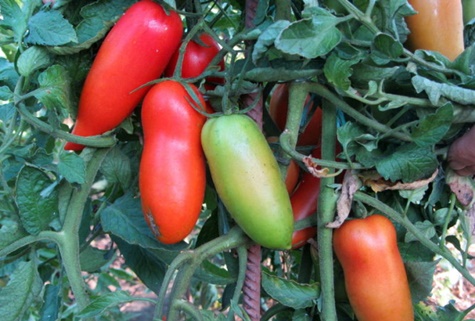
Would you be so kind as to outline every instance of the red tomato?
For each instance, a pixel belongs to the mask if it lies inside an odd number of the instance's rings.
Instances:
[[[269,104],[269,111],[270,115],[280,130],[284,130],[285,128],[287,116],[289,100],[289,83],[283,83],[281,84],[277,84],[271,96]],[[303,129],[301,127],[301,132],[298,138],[297,144],[298,146],[311,145],[317,145],[321,136],[322,124],[322,112],[321,108],[316,108],[310,119]],[[306,105],[304,117],[307,117],[307,112],[313,108],[313,103],[309,95],[306,101]]]
[[[199,40],[190,40],[186,46],[182,62],[181,77],[186,78],[194,78],[199,76],[204,72],[211,62],[221,49],[218,43],[208,34],[203,33],[198,36]],[[174,73],[180,54],[179,50],[176,50],[165,71],[165,77],[172,77]],[[207,89],[212,89],[215,84],[223,84],[224,79],[217,77],[209,77],[206,79],[207,85]],[[218,66],[219,70],[224,70],[224,61],[221,60]]]
[[[390,220],[381,215],[372,215],[366,218],[347,220],[341,227],[335,230],[333,239],[335,253],[343,268],[346,289],[350,303],[359,321],[413,321],[414,317],[410,291],[405,268],[397,244],[395,228]]]
[[[205,192],[206,176],[205,160],[201,144],[201,130],[206,120],[205,116],[196,111],[191,104],[193,99],[188,93],[183,85],[175,81],[167,80],[154,85],[144,99],[141,116],[144,135],[144,146],[139,168],[139,185],[144,216],[151,229],[159,241],[168,244],[176,243],[184,239],[192,230],[200,214]],[[203,98],[195,86],[190,85],[199,99],[201,106],[206,106]]]
[[[182,21],[177,13],[169,10],[167,12],[158,4],[150,0],[142,0],[132,5],[109,32],[99,50],[84,84],[80,98],[77,118],[72,133],[81,136],[90,136],[102,134],[115,128],[130,115],[133,110],[143,98],[150,87],[138,88],[146,83],[158,78],[163,72],[169,60],[179,45],[183,32]],[[82,150],[85,146],[68,142],[64,148],[68,150]]]
[[[294,218],[294,222],[301,220],[314,215],[317,209],[317,203],[320,191],[320,179],[307,172],[302,177],[301,181],[291,196],[291,202]],[[302,247],[308,240],[316,235],[317,228],[312,226],[300,230],[294,231],[292,238],[292,249],[296,249]],[[317,147],[312,153],[312,157],[321,158],[321,148]]]

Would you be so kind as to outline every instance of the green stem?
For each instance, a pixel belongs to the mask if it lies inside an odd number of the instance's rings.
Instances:
[[[53,242],[58,243],[58,239],[57,232],[49,231],[42,231],[37,235],[29,235],[22,238],[11,243],[0,250],[0,257],[6,256],[16,251],[25,246],[38,242]]]
[[[166,319],[172,321],[178,319],[178,309],[174,308],[174,301],[182,298],[188,287],[191,279],[196,269],[201,265],[203,261],[221,252],[231,249],[247,245],[250,241],[244,234],[240,228],[236,227],[229,231],[229,233],[221,236],[191,251],[185,252],[176,257],[168,269],[159,293],[159,300],[155,309],[154,320],[159,321],[162,317],[166,293],[175,270],[179,270],[178,274],[174,281],[173,287],[169,298],[170,306],[170,310]],[[188,264],[182,268],[184,263]]]
[[[246,275],[246,271],[248,252],[246,247],[245,246],[241,246],[237,248],[237,249],[239,264],[239,272],[236,283],[236,286],[233,295],[233,299],[232,297],[233,302],[239,302],[239,298],[243,287],[244,285]],[[234,314],[231,308],[229,312],[228,311],[227,321],[231,321],[234,320]]]
[[[321,295],[322,305],[321,318],[326,321],[337,321],[336,310],[334,284],[333,258],[332,237],[332,230],[325,226],[334,220],[336,198],[336,194],[331,186],[334,182],[334,177],[326,177],[321,179],[321,184],[317,210],[317,238],[319,265],[321,285]],[[322,151],[322,159],[327,160],[334,160],[335,155],[336,119],[336,108],[330,103],[324,103],[323,106]]]
[[[91,158],[87,164],[85,183],[78,189],[74,191],[69,203],[62,229],[58,234],[58,245],[62,258],[62,262],[78,305],[79,310],[83,309],[88,304],[89,300],[86,290],[86,285],[81,275],[81,269],[79,257],[79,230],[82,217],[87,199],[89,197],[90,189],[95,180],[96,175],[102,162],[108,151],[108,149],[95,150]],[[91,151],[87,149],[82,153],[86,155]]]
[[[354,195],[354,200],[362,202],[376,209],[385,214],[391,219],[405,227],[409,233],[410,233],[423,245],[431,251],[447,260],[458,272],[473,285],[475,285],[475,277],[471,275],[469,271],[460,264],[445,247],[441,248],[436,244],[425,236],[417,227],[413,225],[407,217],[402,215],[386,204],[370,196],[361,192],[356,192]]]

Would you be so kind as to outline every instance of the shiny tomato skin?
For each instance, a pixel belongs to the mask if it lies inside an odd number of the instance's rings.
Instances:
[[[294,222],[307,218],[315,214],[317,209],[317,203],[320,192],[320,178],[315,177],[310,172],[306,172],[302,175],[302,179],[291,196],[291,203],[293,212]],[[308,240],[316,235],[317,228],[313,226],[294,231],[292,238],[292,249],[297,249],[305,245]],[[321,147],[319,146],[312,152],[312,156],[316,158],[321,158]]]
[[[283,131],[285,129],[288,109],[289,101],[289,83],[282,83],[276,85],[273,92],[271,93],[271,97],[269,103],[269,113],[279,129]],[[298,138],[297,146],[314,145],[318,144],[321,136],[322,124],[322,108],[316,108],[310,119],[304,128],[302,128]],[[306,101],[307,109],[313,109],[313,103],[309,95]]]
[[[397,244],[395,227],[389,219],[381,215],[377,214],[363,219],[354,219],[348,220],[339,228],[335,230],[333,239],[335,253],[343,268],[346,289],[350,303],[359,321],[414,321],[414,316],[412,302],[406,272]]]
[[[211,62],[221,49],[218,43],[207,33],[201,33],[198,37],[200,41],[190,40],[186,46],[182,63],[182,72],[181,77],[186,78],[194,78],[199,76],[204,72]],[[177,50],[172,57],[164,73],[165,77],[173,77],[180,54],[179,50]],[[214,84],[222,84],[225,79],[214,77],[207,77],[207,83],[208,89],[212,89]],[[221,60],[218,65],[219,70],[224,70],[224,60]]]
[[[144,146],[140,162],[139,177],[139,185],[144,216],[151,229],[159,241],[168,244],[176,243],[184,239],[192,230],[200,214],[204,197],[206,181],[206,165],[200,139],[201,130],[207,118],[195,110],[190,103],[192,99],[183,85],[176,81],[168,80],[156,84],[147,94],[143,101],[141,114],[144,138]],[[206,106],[203,98],[194,85],[190,85],[199,99],[201,106]]]
[[[168,14],[158,3],[148,0],[142,0],[132,5],[116,23],[105,38],[95,58],[85,81],[80,97],[77,118],[72,133],[81,136],[100,135],[115,128],[128,117],[143,98],[150,87],[137,88],[157,78],[163,73],[169,60],[179,45],[183,32],[183,25],[179,16],[176,12],[168,10]],[[69,142],[65,146],[65,150],[82,150],[84,146]]]
[[[283,182],[277,162],[267,141],[257,125],[250,117],[240,114],[232,114],[209,119],[203,128],[202,135],[202,143],[212,178],[219,196],[227,209],[236,222],[250,238],[260,245],[272,249],[289,249],[291,245],[291,239],[293,231],[293,218],[289,195]]]
[[[405,17],[406,22],[411,33],[409,35],[406,43],[408,48],[413,51],[420,49],[436,51],[444,55],[451,60],[453,60],[464,51],[464,43],[463,34],[464,26],[463,21],[462,4],[461,0],[408,0],[411,5],[418,13],[414,15]]]

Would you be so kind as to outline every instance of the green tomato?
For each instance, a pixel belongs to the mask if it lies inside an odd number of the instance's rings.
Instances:
[[[280,174],[277,162],[264,136],[255,122],[247,116],[239,114],[233,114],[209,119],[204,125],[201,136],[203,148],[217,192],[229,212],[235,221],[252,240],[265,247],[272,249],[290,249],[293,230],[293,215],[289,195]]]

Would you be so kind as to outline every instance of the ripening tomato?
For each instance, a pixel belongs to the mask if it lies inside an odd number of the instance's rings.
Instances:
[[[285,128],[289,102],[289,83],[283,83],[276,85],[269,102],[269,113],[279,129],[283,131]],[[309,145],[317,145],[321,136],[322,124],[322,112],[321,108],[316,108],[311,117],[301,130],[297,143],[298,146]],[[310,95],[309,95],[306,101],[306,105],[304,109],[303,122],[307,121],[307,118],[314,105]]]
[[[277,162],[267,141],[257,125],[250,117],[240,114],[234,114],[208,119],[202,131],[202,144],[216,190],[223,203],[236,222],[251,239],[262,246],[273,249],[289,249],[291,245],[291,239],[293,231],[293,218],[289,195],[283,182]]]
[[[436,51],[444,55],[451,60],[453,60],[464,51],[464,39],[463,34],[464,26],[463,21],[462,4],[461,0],[409,0],[410,4],[418,14],[405,17],[406,22],[410,32],[407,41],[407,47],[413,51],[420,49]]]
[[[302,178],[291,196],[291,202],[294,218],[294,222],[305,219],[316,213],[318,200],[320,192],[320,178],[315,177],[310,172],[305,172],[302,176]],[[305,245],[308,240],[316,235],[317,228],[313,226],[294,231],[292,238],[292,249],[297,249]],[[321,158],[321,146],[317,146],[312,153],[312,157]]]
[[[77,118],[72,133],[81,136],[90,136],[102,134],[115,128],[128,117],[143,98],[150,87],[139,87],[159,77],[165,69],[169,60],[179,45],[183,32],[182,21],[176,12],[169,10],[165,11],[159,3],[149,0],[141,0],[130,7],[109,32],[100,48],[87,76],[80,97]],[[65,150],[82,150],[84,146],[70,142],[65,145]]]
[[[186,78],[194,78],[200,76],[206,69],[221,49],[218,43],[208,34],[202,33],[198,36],[198,40],[190,40],[186,46],[183,58],[181,70],[181,77]],[[171,59],[165,71],[165,77],[173,77],[180,54],[179,50],[177,50]],[[206,77],[206,85],[207,89],[212,89],[217,84],[221,84],[224,82],[224,78],[215,77]],[[218,70],[224,70],[224,60],[221,60],[218,65]]]
[[[397,244],[395,227],[389,219],[381,215],[372,215],[363,219],[353,219],[345,221],[341,227],[335,230],[333,239],[335,253],[343,269],[347,294],[358,321],[414,321],[414,316],[410,290],[405,269]]]
[[[159,241],[168,244],[176,243],[184,239],[192,230],[200,214],[204,197],[206,181],[206,166],[200,138],[201,130],[207,118],[192,107],[193,99],[182,84],[175,81],[167,80],[154,85],[144,99],[142,106],[142,123],[144,135],[144,144],[139,173],[139,185],[144,216],[151,229]],[[205,106],[204,99],[194,85],[189,85],[199,99],[200,105]]]

